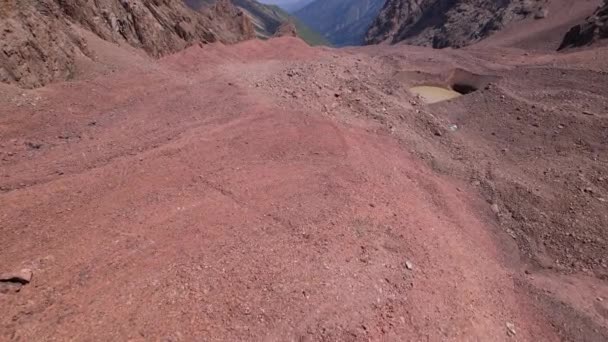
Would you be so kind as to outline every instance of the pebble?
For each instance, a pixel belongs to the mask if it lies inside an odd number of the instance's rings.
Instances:
[[[413,270],[413,265],[409,260],[405,262],[405,265],[408,270]]]
[[[496,214],[498,214],[500,212],[500,208],[499,208],[498,204],[495,203],[491,205],[491,210]]]
[[[515,326],[513,323],[509,322],[507,322],[506,325],[507,331],[507,335],[512,337],[516,335]]]
[[[40,149],[42,146],[42,144],[38,143],[30,142],[26,142],[25,145],[31,149]]]
[[[8,273],[0,275],[0,282],[9,282],[13,283],[26,284],[30,282],[32,278],[33,274],[32,270],[30,269],[24,268],[17,272],[12,273]]]

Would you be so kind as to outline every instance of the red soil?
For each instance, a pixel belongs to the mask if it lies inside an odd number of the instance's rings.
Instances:
[[[33,269],[33,280],[18,291],[0,294],[0,339],[43,340],[299,340],[304,341],[329,340],[553,340],[572,337],[577,325],[585,330],[580,336],[595,340],[605,336],[605,316],[596,314],[594,323],[573,322],[569,309],[606,293],[592,276],[574,277],[590,287],[580,298],[566,299],[546,291],[571,273],[555,276],[544,268],[536,278],[522,272],[538,265],[520,254],[521,241],[512,239],[500,226],[479,190],[458,172],[440,172],[420,157],[435,150],[435,144],[462,146],[418,129],[413,96],[390,98],[402,102],[396,116],[370,120],[356,107],[358,102],[377,112],[385,105],[391,113],[398,105],[377,90],[395,80],[392,70],[383,75],[378,63],[418,66],[421,70],[446,67],[441,59],[469,67],[485,57],[472,52],[466,56],[407,47],[387,48],[382,51],[311,49],[295,38],[278,38],[269,42],[251,41],[232,46],[213,45],[193,48],[156,62],[115,47],[107,47],[105,59],[122,62],[99,66],[74,81],[25,92],[4,85],[0,113],[0,221],[0,271]],[[377,86],[359,100],[347,98],[349,83],[333,86],[348,73],[356,73],[353,63],[362,63],[362,74],[383,80],[364,83]],[[309,65],[323,69],[299,86],[291,84],[284,71]],[[307,87],[316,83],[328,85],[317,99]],[[450,109],[439,106],[418,111],[418,116]],[[483,133],[471,140],[488,149]],[[412,120],[392,125],[397,115],[407,115]],[[283,96],[288,86],[301,96]],[[495,66],[501,62],[494,58],[483,65]],[[453,139],[469,139],[465,123],[464,135]],[[333,64],[341,71],[332,77]],[[440,59],[432,66],[428,58]]]

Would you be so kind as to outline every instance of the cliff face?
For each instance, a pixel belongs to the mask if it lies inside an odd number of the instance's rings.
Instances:
[[[533,15],[540,19],[546,14],[543,7],[545,0],[387,0],[384,6],[366,34],[366,44],[407,42],[414,45],[431,46],[436,48],[453,47],[461,47],[480,40],[500,29],[507,23]]]
[[[74,69],[74,61],[77,54],[90,55],[83,40],[72,26],[78,25],[105,40],[120,43],[125,43],[144,50],[149,54],[156,57],[180,50],[195,42],[210,42],[219,41],[230,43],[253,37],[253,29],[247,18],[227,0],[222,0],[204,11],[198,12],[191,10],[180,0],[4,0],[0,8],[0,49],[5,53],[0,55],[0,81],[7,83],[15,83],[25,87],[36,87],[58,80],[69,79]]]
[[[574,26],[567,32],[558,50],[573,47],[577,47],[589,45],[601,39],[608,38],[608,0],[605,0],[603,4],[589,17],[585,21],[585,22]]]
[[[74,60],[77,53],[88,54],[85,43],[74,31],[56,3],[50,1],[28,2],[15,0],[2,3],[0,9],[0,52],[0,81],[7,83],[15,83],[28,87],[40,86],[55,80],[70,78],[74,71]]]

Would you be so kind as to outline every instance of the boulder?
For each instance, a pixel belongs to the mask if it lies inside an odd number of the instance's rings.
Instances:
[[[595,11],[593,15],[589,17],[583,22],[572,27],[565,35],[558,49],[559,50],[590,45],[599,40],[602,39],[608,38],[608,0],[605,0],[603,4]]]

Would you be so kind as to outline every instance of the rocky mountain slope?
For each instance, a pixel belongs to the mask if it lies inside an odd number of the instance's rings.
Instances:
[[[295,13],[295,15],[314,30],[321,33],[331,42],[336,46],[357,45],[363,44],[365,35],[370,25],[379,12],[386,0],[316,0]]]
[[[243,10],[254,25],[256,34],[258,38],[265,39],[274,36],[281,25],[287,22],[293,22],[297,29],[298,36],[311,45],[329,45],[328,41],[318,33],[312,30],[295,17],[291,15],[281,8],[275,5],[264,4],[254,0],[231,0],[234,5]],[[198,10],[202,9],[214,3],[217,0],[186,0],[186,3],[193,9]]]
[[[10,0],[2,2],[0,16],[0,49],[5,53],[0,55],[0,81],[7,83],[16,83],[25,87],[34,87],[43,85],[53,81],[69,79],[74,71],[75,60],[79,55],[94,58],[79,30],[85,29],[108,41],[140,48],[152,56],[158,57],[169,53],[178,51],[196,42],[213,42],[218,41],[232,43],[253,37],[253,27],[247,18],[227,0],[222,0],[202,12],[193,11],[180,0],[160,0],[156,1],[136,0],[104,0],[83,2],[75,0],[47,0],[31,1]]]
[[[431,0],[388,0],[366,34],[366,44],[405,42],[412,45],[431,46],[435,48],[454,47],[461,47],[480,40],[499,30],[508,23],[531,16],[541,19],[547,14],[544,8],[545,0],[505,0],[501,1],[487,0],[457,0],[453,1]]]
[[[588,17],[584,23],[576,25],[570,29],[565,36],[559,48],[559,50],[570,47],[576,47],[588,45],[598,40],[608,38],[608,0],[604,0],[603,4],[598,8],[592,16]]]
[[[232,0],[235,5],[242,9],[248,14],[256,27],[259,37],[264,38],[272,37],[283,24],[287,22],[292,22],[295,26],[297,30],[298,36],[311,45],[329,45],[329,42],[321,35],[307,26],[297,18],[291,15],[276,5],[266,5],[254,0]]]

